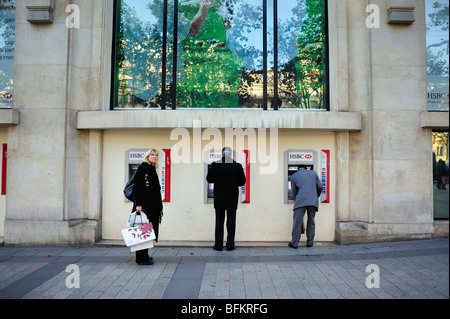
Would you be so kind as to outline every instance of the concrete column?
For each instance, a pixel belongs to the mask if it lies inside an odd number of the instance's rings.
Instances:
[[[30,244],[93,243],[101,234],[101,166],[102,132],[79,132],[76,127],[76,113],[80,110],[101,109],[102,89],[103,58],[97,52],[103,48],[103,43],[93,40],[98,37],[102,38],[103,19],[94,19],[98,14],[101,18],[104,1],[69,1],[80,7],[80,29],[68,28],[66,24],[68,1],[55,0],[52,24],[32,24],[25,19],[29,13],[25,1],[18,1],[16,14],[15,83],[14,107],[20,112],[21,124],[10,128],[8,134],[8,193],[6,205],[5,244]],[[94,14],[93,6],[101,7]]]
[[[420,114],[427,109],[426,72],[426,52],[424,12],[423,3],[416,2],[415,14],[416,22],[408,25],[387,24],[392,1],[384,0],[362,1],[347,1],[348,14],[349,86],[349,110],[362,112],[364,119],[362,132],[349,134],[350,205],[347,221],[340,220],[337,229],[338,239],[343,243],[409,238],[431,238],[433,231],[432,203],[431,172],[431,131],[421,129]],[[369,28],[365,26],[367,15],[366,6],[370,4],[375,5],[379,8],[380,28]]]

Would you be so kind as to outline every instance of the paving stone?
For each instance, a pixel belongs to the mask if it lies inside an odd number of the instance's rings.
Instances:
[[[135,263],[135,254],[123,246],[55,247],[0,247],[0,298],[51,299],[175,299],[182,301],[198,299],[221,300],[322,299],[438,299],[449,299],[449,269],[448,238],[412,241],[351,245],[316,245],[312,248],[300,247],[297,251],[286,247],[238,247],[233,251],[218,252],[209,247],[156,247],[149,250],[156,263],[151,266],[140,266]],[[67,288],[66,280],[70,274],[65,271],[68,265],[79,266],[80,288]],[[379,266],[379,288],[367,286],[366,281],[372,273],[368,265]]]

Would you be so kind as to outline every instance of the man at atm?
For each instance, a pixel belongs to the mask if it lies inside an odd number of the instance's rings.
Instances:
[[[301,235],[302,225],[305,213],[306,211],[308,215],[306,231],[307,241],[307,247],[312,247],[315,235],[315,223],[314,219],[319,206],[319,202],[318,198],[320,197],[322,190],[322,184],[320,179],[315,171],[307,169],[305,165],[300,165],[298,171],[291,176],[292,191],[294,199],[294,205],[293,209],[294,213],[293,221],[292,240],[288,245],[288,246],[297,250]]]
[[[239,192],[239,186],[245,185],[246,180],[244,172],[241,164],[235,162],[232,158],[232,150],[228,147],[222,148],[222,160],[212,163],[206,178],[209,183],[214,183],[214,206],[216,213],[215,242],[213,249],[220,251],[223,249],[223,244],[225,213],[227,218],[227,239],[226,246],[228,251],[235,250],[235,244],[236,212],[238,206]]]

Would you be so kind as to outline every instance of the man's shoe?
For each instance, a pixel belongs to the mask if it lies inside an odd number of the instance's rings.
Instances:
[[[227,251],[231,251],[235,250],[235,247],[230,248],[232,247],[228,248],[227,246]]]
[[[299,248],[297,247],[295,247],[290,241],[288,245],[290,248],[297,249]]]
[[[220,248],[220,249],[215,246],[212,247],[212,248],[217,251],[221,251],[224,249]]]
[[[307,244],[306,248],[307,247],[313,247],[313,244]]]

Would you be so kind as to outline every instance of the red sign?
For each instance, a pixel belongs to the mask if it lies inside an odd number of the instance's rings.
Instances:
[[[323,190],[320,198],[322,203],[329,203],[330,201],[330,151],[328,150],[322,150],[321,155],[321,178]]]
[[[1,195],[6,195],[6,184],[7,166],[7,144],[3,144],[2,151],[2,166],[1,185]]]
[[[165,202],[170,202],[171,198],[170,199],[171,177],[171,150],[169,149],[163,149],[162,151],[161,162],[161,176],[162,182],[161,189],[162,201]]]
[[[241,202],[244,203],[250,203],[250,157],[249,155],[250,151],[248,150],[243,150],[242,152],[241,163],[243,167],[245,176],[246,178],[246,182],[244,186],[242,187],[241,192]]]

